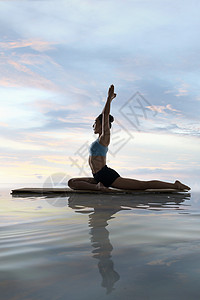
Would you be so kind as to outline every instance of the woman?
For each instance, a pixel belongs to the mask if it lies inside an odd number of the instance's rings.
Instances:
[[[112,169],[107,167],[106,162],[106,154],[108,150],[108,146],[110,142],[110,133],[111,123],[115,120],[110,114],[110,107],[112,100],[117,96],[114,92],[114,87],[112,84],[109,89],[108,94],[107,100],[104,108],[102,112],[95,120],[93,127],[95,134],[99,134],[98,139],[91,144],[90,149],[89,163],[91,170],[93,174],[93,177],[72,178],[68,182],[69,187],[73,189],[101,190],[106,190],[110,187],[121,189],[137,190],[154,189],[170,189],[189,190],[190,188],[177,180],[173,183],[170,183],[156,180],[146,181],[142,181],[134,179],[126,178],[121,177],[116,171]]]

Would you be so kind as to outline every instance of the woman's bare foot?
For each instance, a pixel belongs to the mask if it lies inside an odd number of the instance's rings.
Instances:
[[[110,189],[106,187],[105,187],[100,181],[97,185],[98,190],[106,192],[106,191],[110,191]]]
[[[183,190],[190,190],[190,187],[181,183],[180,181],[176,180],[174,184],[175,184],[176,189]]]

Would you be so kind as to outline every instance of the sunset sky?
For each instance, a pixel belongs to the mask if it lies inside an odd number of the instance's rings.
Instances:
[[[199,35],[200,21],[199,17],[200,1],[156,0],[147,1],[121,0],[103,0],[27,1],[0,1],[0,53],[1,57],[0,78],[0,99],[1,103],[0,116],[0,183],[21,184],[26,187],[32,183],[43,185],[49,181],[57,179],[63,183],[71,177],[91,176],[90,170],[87,164],[88,152],[88,145],[96,138],[92,130],[93,119],[102,112],[109,85],[114,83],[117,95],[112,104],[111,113],[115,118],[112,131],[112,138],[108,154],[108,165],[118,171],[122,176],[146,180],[157,179],[172,181],[178,178],[195,189],[200,189],[200,116],[200,44]]]

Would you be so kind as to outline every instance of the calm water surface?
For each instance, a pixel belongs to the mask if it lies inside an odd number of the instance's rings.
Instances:
[[[26,299],[48,300],[63,299],[75,300],[94,299],[132,299],[185,300],[200,299],[200,287],[199,283],[200,271],[200,193],[145,195],[79,195],[68,197],[68,195],[51,197],[44,196],[38,197],[19,197],[10,195],[10,189],[0,189],[0,227],[1,231],[0,242],[0,291],[1,299],[21,300]]]

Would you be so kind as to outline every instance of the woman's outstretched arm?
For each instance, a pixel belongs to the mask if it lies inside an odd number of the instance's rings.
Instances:
[[[110,108],[112,100],[116,97],[116,94],[114,92],[114,85],[111,85],[108,91],[108,95],[107,100],[102,112],[102,133],[100,137],[101,142],[106,146],[108,146],[110,142],[110,131],[109,120]]]

